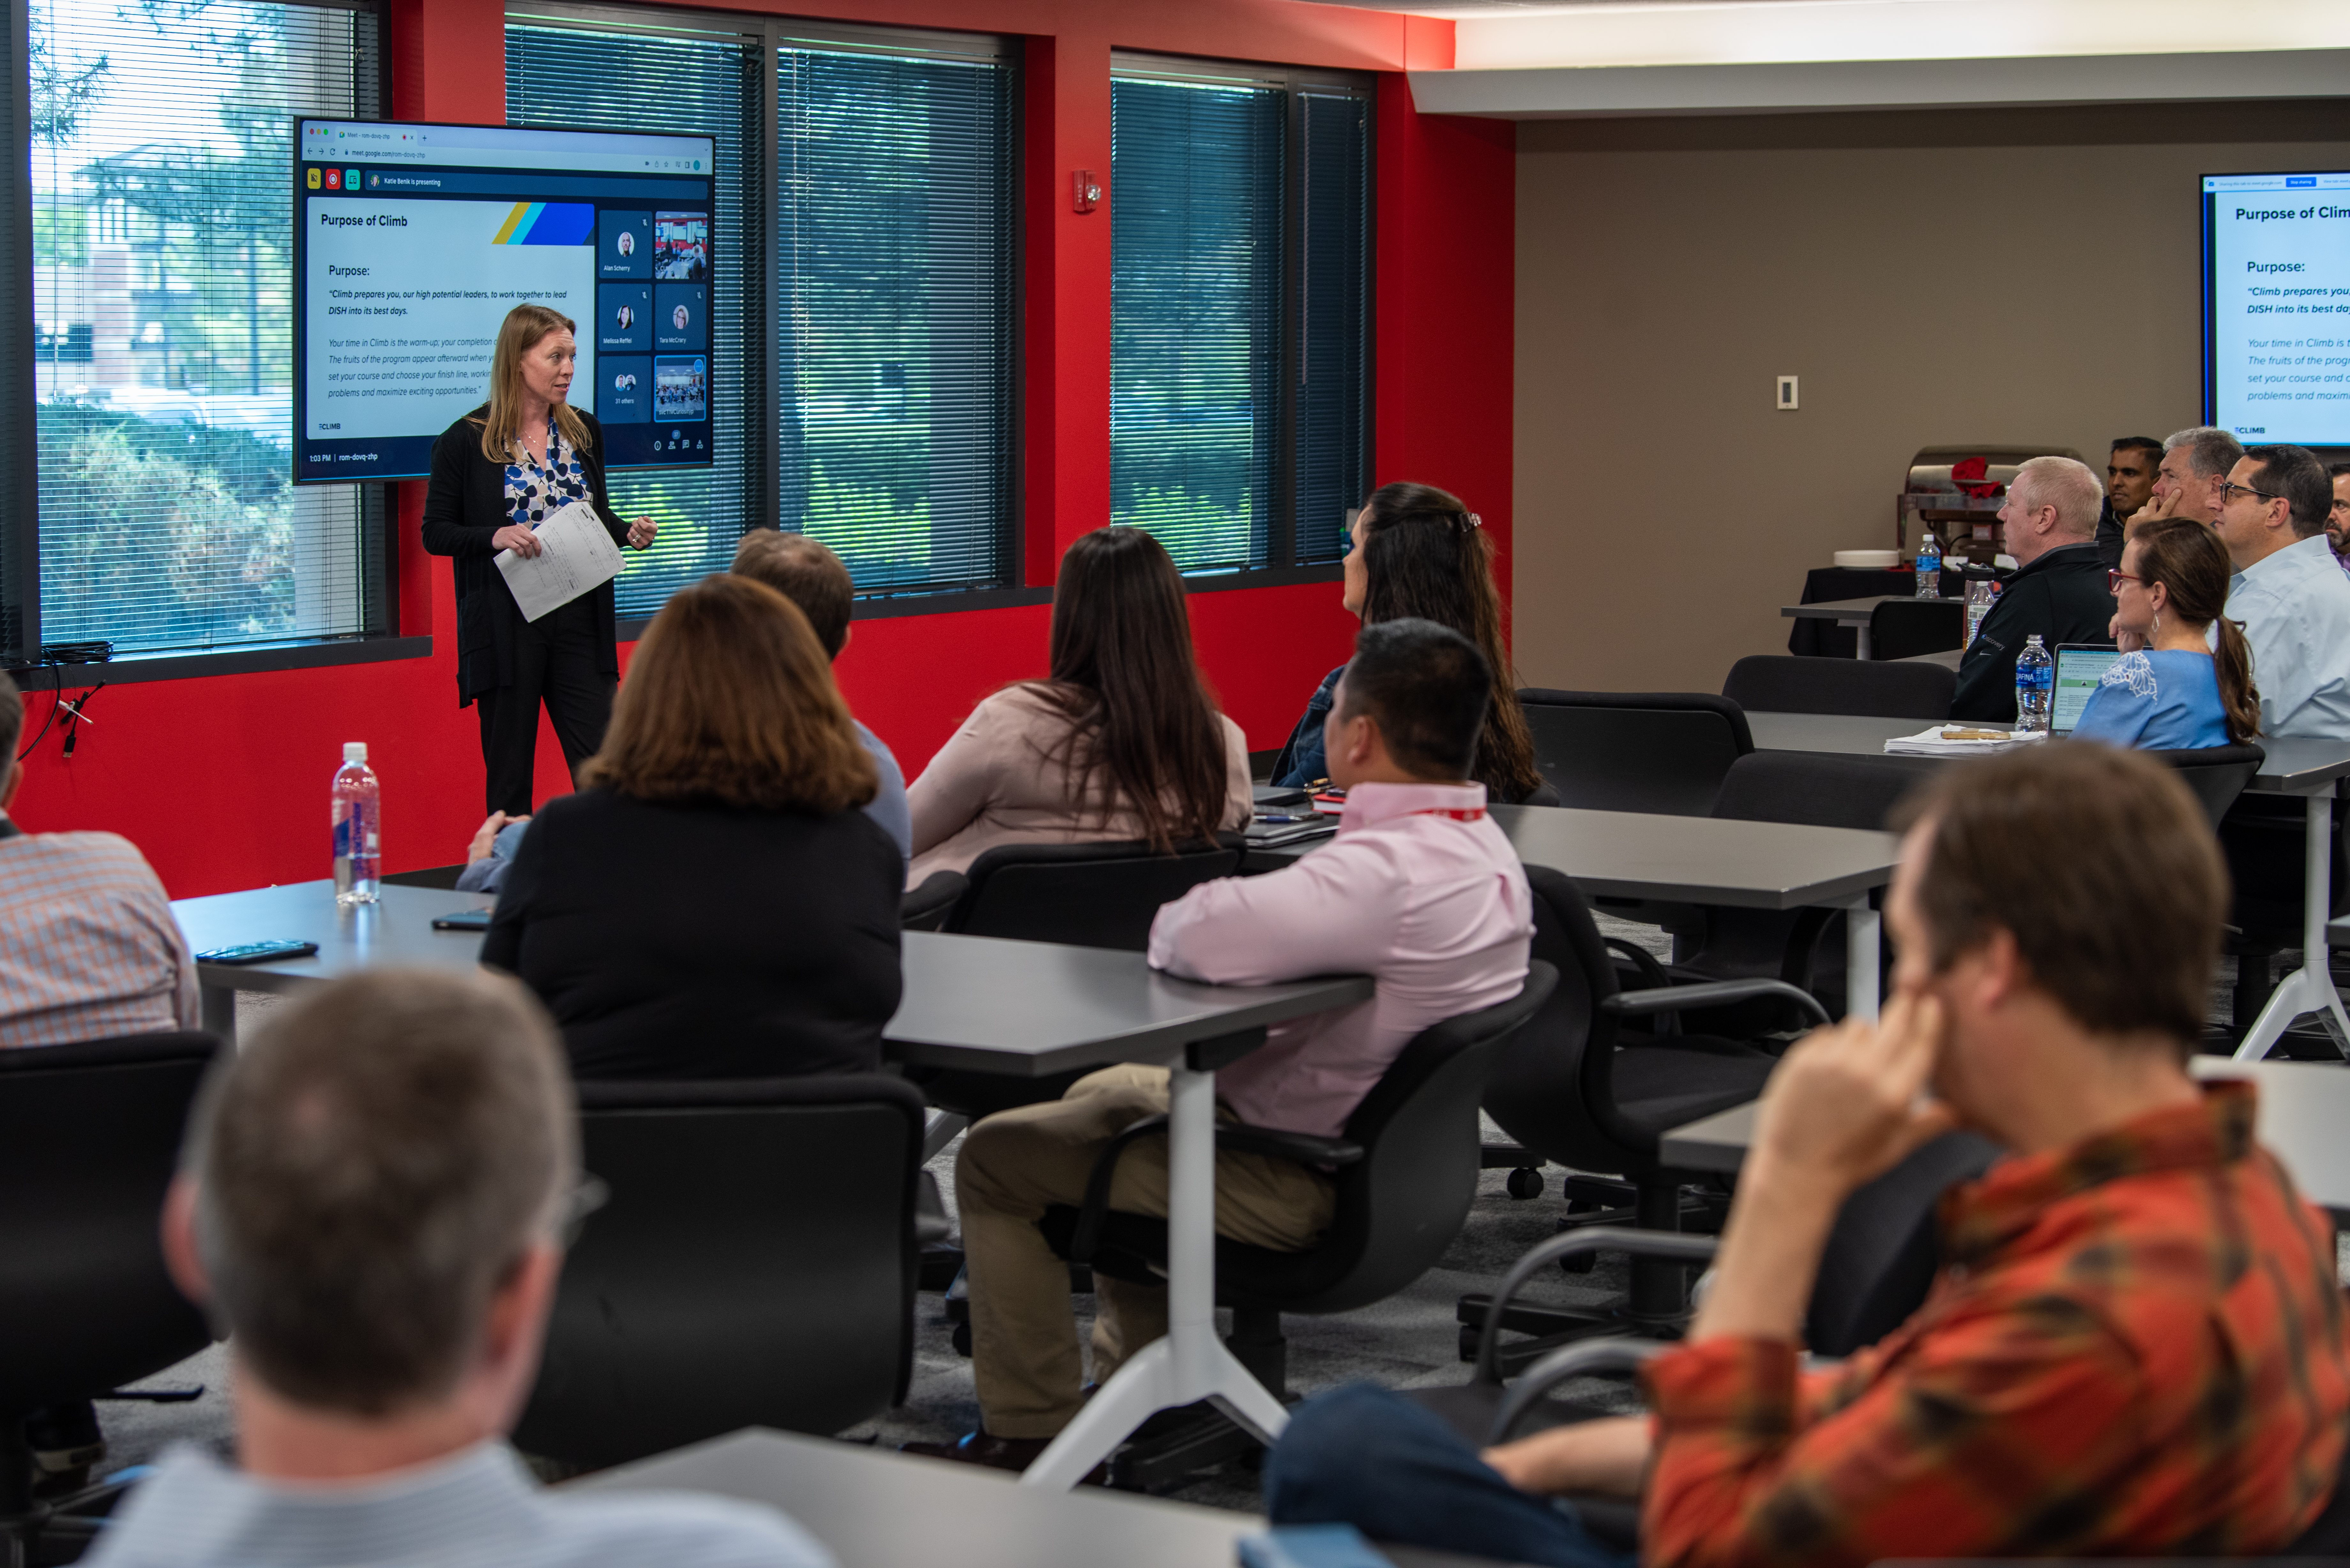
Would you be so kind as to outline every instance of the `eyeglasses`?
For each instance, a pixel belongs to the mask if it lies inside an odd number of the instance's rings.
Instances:
[[[2108,569],[2108,594],[2117,594],[2120,585],[2125,582],[2139,583],[2142,587],[2147,580],[2142,577],[2126,573],[2117,569]]]
[[[2241,493],[2270,501],[2283,499],[2278,494],[2261,491],[2249,485],[2241,485],[2223,479],[2218,486],[2219,495],[2223,505],[2230,504],[2235,493]]]

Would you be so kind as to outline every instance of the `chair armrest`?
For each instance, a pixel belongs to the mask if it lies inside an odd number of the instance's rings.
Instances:
[[[1256,1154],[1305,1165],[1336,1167],[1360,1162],[1367,1155],[1362,1146],[1347,1140],[1233,1123],[1219,1123],[1216,1131],[1217,1148]]]
[[[1536,1272],[1555,1261],[1605,1250],[1690,1262],[1711,1262],[1719,1247],[1717,1238],[1669,1231],[1611,1227],[1591,1227],[1560,1234],[1532,1248],[1514,1262],[1492,1298],[1480,1340],[1473,1382],[1500,1383],[1496,1364],[1503,1314],[1520,1288]]]
[[[959,872],[942,871],[934,873],[916,888],[901,892],[899,910],[900,929],[931,931],[937,930],[969,888],[968,879]]]
[[[1606,998],[1600,1002],[1599,1011],[1620,1018],[1677,1013],[1687,1009],[1723,1005],[1766,997],[1775,997],[1794,1003],[1822,1026],[1832,1022],[1821,1003],[1811,994],[1785,981],[1773,978],[1711,981],[1627,992]]]
[[[1602,942],[1606,950],[1615,956],[1630,961],[1647,988],[1666,988],[1672,984],[1671,977],[1656,957],[1646,950],[1621,938],[1605,938]],[[1680,1031],[1678,1017],[1668,1015],[1663,1021],[1660,1033],[1677,1033]]]
[[[1613,1337],[1578,1342],[1552,1352],[1532,1365],[1508,1389],[1489,1429],[1488,1447],[1506,1442],[1523,1416],[1559,1384],[1575,1376],[1637,1367],[1670,1347],[1660,1342],[1627,1337]]]

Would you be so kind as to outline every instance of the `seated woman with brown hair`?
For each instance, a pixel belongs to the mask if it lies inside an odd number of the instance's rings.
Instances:
[[[1046,679],[1011,685],[983,701],[908,789],[914,844],[909,886],[941,871],[964,871],[983,851],[1000,845],[1139,840],[1165,850],[1247,825],[1253,802],[1245,739],[1238,725],[1217,711],[1197,667],[1180,577],[1162,545],[1140,529],[1113,525],[1079,536],[1064,555],[1055,592]]]
[[[2082,711],[2072,736],[2134,749],[2206,749],[2251,741],[2259,731],[2261,711],[2249,644],[2240,625],[2224,616],[2233,570],[2226,546],[2210,527],[2197,520],[2176,516],[2141,524],[2129,535],[2120,567],[2108,573],[2116,610],[2110,627],[2124,655],[2107,668]]]
[[[560,1024],[575,1074],[581,1078],[761,1077],[878,1069],[882,1030],[899,1002],[899,848],[859,808],[874,796],[878,777],[806,616],[769,587],[720,574],[674,594],[636,647],[601,749],[582,769],[587,789],[543,806],[516,850],[480,956],[531,984]]]

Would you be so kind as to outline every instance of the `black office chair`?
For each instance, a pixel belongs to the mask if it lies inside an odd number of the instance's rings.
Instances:
[[[1875,830],[1885,828],[1895,806],[1902,798],[1950,764],[1934,758],[1759,751],[1738,760],[1723,781],[1712,815],[1726,819]],[[1818,999],[1832,1014],[1842,1014],[1846,990],[1844,911],[1814,908],[1782,911],[1712,906],[1677,933],[1682,955],[1667,971],[1677,982],[1775,977]],[[1683,1028],[1740,1039],[1794,1025],[1796,1021],[1783,1005],[1762,1001],[1730,1011],[1684,1014]]]
[[[2249,742],[2199,749],[2149,750],[2145,754],[2174,767],[2201,805],[2216,830],[2265,762],[2265,749]],[[2299,796],[2291,798],[2296,821],[2301,818]]]
[[[1530,865],[1524,868],[1534,895],[1534,955],[1555,967],[1560,978],[1545,1006],[1499,1054],[1486,1085],[1482,1108],[1519,1147],[1586,1175],[1568,1178],[1566,1195],[1582,1207],[1564,1222],[1569,1228],[1630,1222],[1657,1232],[1681,1229],[1682,1187],[1701,1176],[1663,1166],[1659,1147],[1663,1132],[1756,1098],[1777,1059],[1773,1052],[1743,1040],[1664,1032],[1673,1013],[1781,996],[1825,1022],[1816,1003],[1775,978],[1620,991],[1617,966],[1579,888],[1561,872]],[[1685,1312],[1685,1282],[1679,1264],[1635,1258],[1627,1321],[1660,1330],[1678,1324]],[[1569,1314],[1543,1320],[1534,1332],[1564,1335],[1622,1331],[1627,1318]],[[1485,1315],[1486,1297],[1473,1294],[1459,1303],[1464,1353],[1471,1353]],[[1526,1327],[1533,1309],[1513,1309],[1512,1327]]]
[[[37,1544],[54,1552],[68,1540],[87,1541],[93,1527],[88,1518],[55,1517],[29,1495],[31,1457],[23,1436],[25,1417],[49,1405],[88,1398],[161,1370],[206,1347],[213,1336],[202,1315],[172,1283],[162,1257],[158,1220],[197,1091],[221,1046],[210,1034],[175,1032],[0,1052],[0,1553],[11,1545],[30,1561]]]
[[[1183,846],[1170,855],[1137,842],[1002,846],[983,852],[965,873],[965,885],[935,929],[956,933],[1142,952],[1158,909],[1201,883],[1237,875],[1245,846],[1240,835],[1225,833],[1211,843]],[[969,1071],[923,1069],[908,1072],[936,1106],[971,1119],[1014,1106],[1059,1098],[1083,1072],[1028,1079]]]
[[[968,879],[960,873],[943,871],[933,873],[920,885],[900,894],[900,926],[903,930],[934,932],[941,929],[951,910],[968,888]]]
[[[1961,599],[1888,599],[1876,606],[1870,617],[1869,635],[1871,659],[1877,661],[1907,659],[1919,655],[1961,649],[1965,645],[1964,623],[1965,607]]]
[[[1889,663],[1826,658],[1751,656],[1737,660],[1724,682],[1721,695],[1749,711],[1884,716],[1936,721],[1947,719],[1956,683],[1956,672],[1933,663]]]
[[[846,1075],[742,1082],[592,1082],[580,1085],[583,1166],[610,1191],[567,1256],[537,1384],[515,1436],[523,1450],[588,1466],[608,1466],[755,1425],[829,1436],[902,1401],[911,1374],[917,1191],[924,1105],[913,1088],[888,1075]]]
[[[1558,976],[1549,964],[1536,960],[1520,993],[1507,1002],[1432,1025],[1413,1037],[1332,1139],[1226,1123],[1218,1128],[1219,1146],[1336,1169],[1334,1221],[1313,1246],[1285,1253],[1216,1239],[1218,1300],[1233,1310],[1231,1349],[1277,1397],[1287,1398],[1282,1313],[1329,1315],[1390,1297],[1432,1267],[1457,1234],[1476,1193],[1479,1097],[1494,1053],[1549,1001]],[[1149,1117],[1124,1130],[1101,1156],[1081,1206],[1049,1208],[1039,1226],[1057,1254],[1115,1278],[1144,1283],[1162,1282],[1167,1247],[1165,1220],[1108,1210],[1109,1183],[1119,1156],[1137,1137],[1164,1133],[1165,1117]],[[1112,1483],[1147,1490],[1245,1451],[1254,1441],[1219,1415],[1183,1426],[1165,1440],[1130,1443],[1112,1463]]]
[[[1557,792],[1561,805],[1591,809],[1690,815],[1707,815],[1722,777],[1734,760],[1754,750],[1743,711],[1735,702],[1707,693],[1591,692],[1525,688],[1518,692],[1534,738],[1537,765]]]

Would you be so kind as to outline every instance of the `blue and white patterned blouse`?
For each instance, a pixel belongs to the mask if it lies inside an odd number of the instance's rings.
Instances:
[[[2124,749],[2199,749],[2230,744],[2212,656],[2183,650],[2128,652],[2109,665],[2084,708],[2072,737],[2099,741]]]
[[[504,493],[509,522],[532,527],[573,501],[588,498],[581,464],[575,451],[563,436],[558,423],[550,412],[546,445],[546,460],[544,465],[517,446],[518,462],[509,462],[504,470]]]

